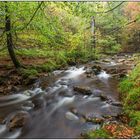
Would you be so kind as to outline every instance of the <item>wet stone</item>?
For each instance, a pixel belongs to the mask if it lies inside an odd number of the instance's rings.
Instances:
[[[66,112],[65,117],[69,120],[75,121],[79,120],[78,116],[77,116],[71,112]]]
[[[91,78],[93,76],[91,74],[87,74],[87,78]]]
[[[9,120],[8,124],[7,122],[7,127],[9,130],[10,131],[14,130],[14,129],[23,127],[28,121],[29,117],[29,114],[28,113],[20,112],[16,114]]]
[[[100,97],[102,101],[105,101],[110,99],[103,93],[99,93],[101,94],[96,95],[98,94],[94,95],[97,97]]]
[[[74,88],[74,92],[75,91],[85,95],[89,95],[93,93],[92,92],[90,88],[85,86],[74,86],[73,90]]]
[[[119,63],[124,62],[125,62],[125,59],[119,59],[118,61]]]
[[[37,109],[44,107],[44,99],[40,98],[39,99],[35,99],[31,102],[34,104],[34,108]]]
[[[93,72],[91,68],[88,68],[85,73],[88,74],[92,74],[92,72]]]
[[[122,103],[120,102],[112,102],[111,105],[118,106],[118,107],[122,107]]]
[[[110,59],[105,59],[101,61],[104,62],[109,63],[110,61]]]
[[[95,115],[96,114],[87,114],[89,115],[85,116],[86,121],[89,122],[100,124],[104,122],[105,120],[103,117]]]
[[[32,110],[30,109],[34,108],[34,103],[33,105],[32,101],[27,101],[27,102],[23,104],[22,109],[27,110]]]
[[[95,75],[97,75],[101,72],[102,68],[98,65],[94,65],[93,67],[92,65],[92,71],[93,71]]]
[[[70,111],[75,114],[79,113],[78,112],[76,108],[70,108]]]

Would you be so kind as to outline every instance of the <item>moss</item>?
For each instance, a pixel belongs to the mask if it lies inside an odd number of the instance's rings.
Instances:
[[[90,131],[83,135],[84,138],[89,139],[101,139],[99,138],[106,139],[111,138],[111,137],[108,132],[104,129],[102,128],[103,129],[99,129],[94,131]]]

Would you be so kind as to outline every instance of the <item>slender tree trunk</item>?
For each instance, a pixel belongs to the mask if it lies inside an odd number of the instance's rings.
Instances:
[[[16,57],[13,46],[13,43],[11,29],[11,21],[9,13],[7,3],[9,2],[5,2],[5,15],[6,13],[5,18],[5,26],[6,36],[7,48],[12,61],[17,69],[18,68],[21,66],[17,58]]]
[[[93,41],[92,39],[91,53],[94,48],[94,56],[96,59],[95,55],[96,51],[96,44],[95,31],[95,19],[96,18],[92,17],[91,24],[91,32]]]

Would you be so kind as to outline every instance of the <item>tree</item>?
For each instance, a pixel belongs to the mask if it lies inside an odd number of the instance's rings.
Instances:
[[[13,42],[11,28],[11,21],[10,14],[8,8],[8,4],[9,3],[5,2],[5,24],[6,38],[7,48],[12,61],[17,69],[18,68],[21,66],[17,58],[16,57],[13,46]]]

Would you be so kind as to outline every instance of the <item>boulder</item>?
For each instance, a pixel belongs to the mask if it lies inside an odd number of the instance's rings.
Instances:
[[[75,114],[79,114],[78,113],[77,109],[72,107],[71,109],[70,107],[70,111]]]
[[[91,78],[93,76],[90,74],[85,75],[88,77],[86,78]]]
[[[24,112],[19,112],[13,116],[12,115],[12,119],[11,117],[8,123],[7,122],[7,126],[9,130],[9,131],[13,131],[14,129],[23,127],[28,121],[29,117],[29,114]]]
[[[44,107],[45,103],[44,99],[42,98],[36,98],[38,99],[33,99],[32,102],[34,105],[34,109],[38,109]]]
[[[86,69],[86,72],[84,73],[88,74],[92,74],[92,72],[93,72],[91,68]]]
[[[96,97],[100,97],[102,101],[108,100],[109,99],[105,94],[101,93],[102,94],[96,95]]]
[[[81,94],[88,95],[92,94],[92,92],[90,88],[85,86],[74,86],[74,89],[73,87],[74,91],[79,92],[80,92]]]
[[[118,106],[118,107],[122,107],[122,103],[120,102],[112,102],[111,105]]]
[[[109,63],[111,61],[108,59],[103,59],[102,62],[106,62]]]
[[[90,113],[92,114],[87,114],[89,115],[85,116],[85,120],[88,122],[91,122],[100,124],[104,122],[105,120],[103,117],[99,116],[97,116],[97,115],[93,113],[94,114]]]
[[[95,75],[98,75],[101,71],[102,70],[100,66],[98,65],[94,65],[93,67],[92,65],[92,70]]]
[[[76,115],[71,112],[66,112],[65,117],[70,120],[75,121],[79,120],[79,119]]]
[[[118,62],[120,63],[125,62],[125,59],[119,59]]]
[[[91,122],[101,124],[105,121],[103,118],[93,118],[92,117]]]

